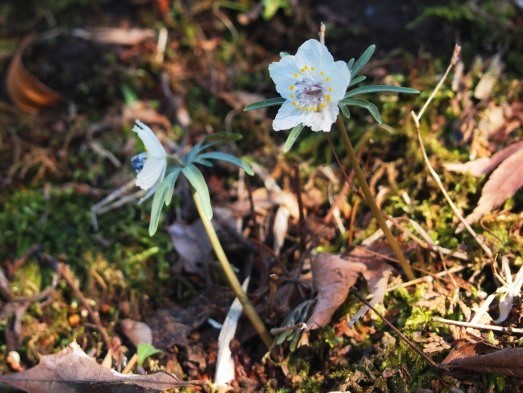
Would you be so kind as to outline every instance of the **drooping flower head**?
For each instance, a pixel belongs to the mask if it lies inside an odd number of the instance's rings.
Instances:
[[[269,74],[275,83],[277,91],[285,100],[278,112],[273,124],[274,130],[278,131],[292,128],[300,124],[309,127],[314,131],[329,131],[339,112],[338,103],[343,98],[351,79],[351,74],[346,62],[340,61],[335,61],[325,45],[321,44],[318,40],[310,39],[301,45],[295,55],[286,55],[280,61],[272,63],[269,67]]]
[[[136,123],[132,130],[137,133],[145,146],[146,152],[133,157],[131,162],[133,167],[137,173],[136,185],[147,192],[146,196],[141,200],[143,201],[152,195],[165,176],[167,165],[167,153],[162,145],[152,130],[147,125],[136,119]]]

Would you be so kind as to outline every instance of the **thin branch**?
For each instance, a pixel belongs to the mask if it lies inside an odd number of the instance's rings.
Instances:
[[[414,122],[423,157],[426,165],[430,173],[434,179],[454,213],[463,224],[488,257],[492,259],[493,255],[491,250],[489,249],[465,220],[459,210],[450,197],[443,184],[439,176],[430,163],[429,159],[425,150],[420,130],[420,120],[424,112],[434,97],[436,93],[442,86],[450,71],[457,62],[461,48],[459,45],[456,45],[454,51],[451,61],[445,73],[442,77],[432,93],[417,115],[414,111],[411,112]]]

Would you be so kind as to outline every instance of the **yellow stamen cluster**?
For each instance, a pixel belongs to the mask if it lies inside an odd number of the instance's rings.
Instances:
[[[331,102],[331,95],[324,92],[332,93],[334,89],[330,86],[324,86],[330,82],[330,77],[325,75],[324,70],[316,71],[315,67],[308,65],[306,65],[300,68],[299,72],[294,72],[293,76],[296,81],[289,86],[289,90],[293,93],[290,96],[293,105],[298,111],[313,112],[318,112],[326,107],[326,102]]]

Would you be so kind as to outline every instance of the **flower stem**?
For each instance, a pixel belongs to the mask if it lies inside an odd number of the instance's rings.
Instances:
[[[395,253],[401,267],[409,280],[416,279],[409,263],[405,257],[396,239],[386,224],[381,211],[377,205],[372,194],[361,169],[359,165],[358,160],[351,143],[346,128],[340,115],[337,116],[337,125],[348,154],[349,160],[355,172],[365,199],[391,247]]]
[[[214,251],[218,259],[228,281],[232,289],[236,296],[240,301],[247,316],[255,329],[260,336],[267,348],[271,348],[272,344],[272,339],[263,322],[249,300],[233,270],[222,247],[211,221],[205,215],[198,195],[195,190],[192,190],[192,195],[198,212]]]

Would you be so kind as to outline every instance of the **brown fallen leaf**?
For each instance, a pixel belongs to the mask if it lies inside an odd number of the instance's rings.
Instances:
[[[348,256],[344,257],[328,253],[320,254],[313,259],[312,264],[313,284],[317,291],[317,302],[307,323],[309,330],[320,328],[328,324],[334,313],[345,300],[350,290],[356,282],[361,272],[367,282],[369,292],[374,296],[369,304],[374,305],[382,301],[385,294],[389,275],[392,268],[374,252],[358,247],[350,252]],[[369,310],[365,305],[353,317],[350,323],[352,324]],[[380,241],[371,247],[379,247]]]
[[[498,165],[520,149],[523,149],[523,141],[520,141],[504,148],[490,157],[484,157],[464,163],[447,163],[443,165],[447,170],[464,173],[466,172],[471,174],[474,176],[479,176],[487,174],[494,170]]]
[[[477,354],[486,350],[480,348],[478,349],[476,344],[472,346],[467,346],[452,351],[442,363],[453,369],[458,369],[485,373],[496,373],[519,378],[523,378],[523,348],[509,348],[497,350],[493,352],[485,354]],[[491,351],[492,347],[487,349]]]
[[[23,55],[26,49],[34,40],[36,36],[30,36],[23,40],[9,65],[6,78],[6,85],[7,91],[12,101],[17,108],[28,113],[35,113],[43,109],[51,107],[64,100],[63,96],[43,83],[27,70],[22,61]]]
[[[85,353],[76,342],[72,342],[68,347],[53,355],[42,356],[38,365],[22,372],[4,375],[0,375],[0,382],[33,393],[59,392],[64,393],[83,392],[87,391],[101,393],[120,392],[124,393],[133,392],[160,391],[176,387],[194,385],[194,383],[182,381],[169,373],[161,372],[148,375],[122,374],[110,369],[103,367]]]
[[[170,236],[174,247],[180,257],[183,268],[186,272],[199,275],[205,278],[207,271],[207,265],[212,259],[212,248],[202,223],[200,220],[196,220],[191,224],[187,224],[181,221],[178,221],[169,226],[167,230]]]
[[[523,185],[523,148],[520,149],[511,155],[505,160],[494,170],[482,189],[482,193],[477,205],[473,212],[464,219],[470,224],[476,221],[486,213],[490,212],[494,208],[502,204],[507,199],[513,196]],[[461,226],[458,230],[462,230]]]
[[[130,28],[122,28],[101,27],[97,28],[77,28],[72,30],[72,35],[76,37],[104,44],[115,45],[121,45],[134,46],[146,40],[151,40],[155,38],[155,33],[153,29]]]

